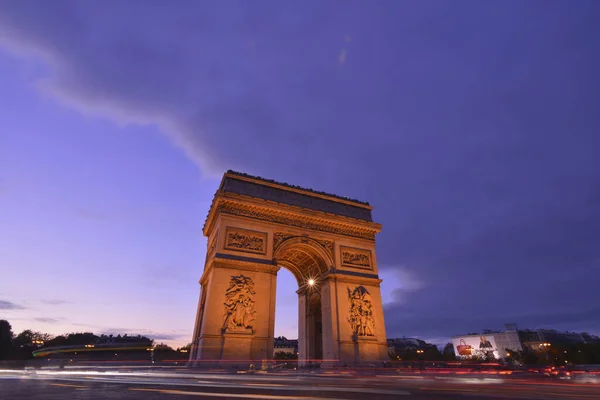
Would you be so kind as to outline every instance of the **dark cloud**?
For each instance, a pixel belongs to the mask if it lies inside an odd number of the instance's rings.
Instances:
[[[43,299],[45,300],[40,300],[40,302],[45,304],[52,305],[60,305],[69,304],[72,302],[68,301],[59,299]]]
[[[400,266],[421,286],[397,287],[396,302],[385,307],[389,334],[444,335],[515,321],[524,325],[569,323],[572,329],[598,329],[597,323],[588,317],[600,299],[594,282],[600,281],[600,176],[597,152],[599,146],[600,40],[596,22],[600,14],[598,1],[573,2],[384,2],[289,2],[217,3],[178,2],[178,8],[159,3],[101,2],[4,2],[0,4],[0,40],[17,53],[37,56],[50,67],[38,86],[45,92],[85,113],[100,114],[120,123],[155,124],[209,174],[231,167],[264,176],[371,201],[384,230],[378,239],[378,259],[383,266]]]
[[[48,324],[58,323],[65,320],[62,318],[55,318],[43,317],[33,318],[34,321],[42,323],[50,323]]]
[[[26,308],[22,306],[12,302],[4,300],[0,300],[0,310],[15,310],[24,309]]]

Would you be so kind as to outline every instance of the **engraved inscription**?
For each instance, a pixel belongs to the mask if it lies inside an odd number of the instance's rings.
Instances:
[[[252,279],[243,275],[233,276],[232,275],[229,286],[225,294],[225,309],[222,328],[223,332],[238,332],[251,331],[253,327],[253,323],[255,319],[255,294],[254,283]]]
[[[369,269],[372,268],[371,259],[371,251],[369,250],[359,249],[341,246],[341,253],[342,265],[347,266],[361,268],[365,268]]]
[[[366,337],[375,335],[375,327],[373,313],[373,302],[371,296],[365,287],[361,286],[357,286],[353,291],[349,288],[347,288],[350,307],[348,320],[351,326],[353,333],[358,337]]]
[[[226,235],[226,240],[225,249],[248,252],[264,254],[266,251],[267,234],[263,232],[258,232],[235,228],[227,228]]]

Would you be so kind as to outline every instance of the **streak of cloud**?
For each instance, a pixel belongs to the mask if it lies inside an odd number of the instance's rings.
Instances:
[[[26,308],[18,304],[5,300],[0,300],[0,310],[21,310]]]

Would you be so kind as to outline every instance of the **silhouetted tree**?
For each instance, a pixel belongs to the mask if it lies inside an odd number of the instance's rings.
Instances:
[[[174,352],[175,350],[171,347],[163,343],[160,343],[154,347],[154,350],[158,352],[158,351],[165,352]]]
[[[45,345],[46,346],[50,347],[51,346],[62,346],[66,345],[66,336],[64,335],[59,335],[46,342]]]
[[[535,352],[531,350],[527,347],[525,347],[518,355],[519,358],[521,362],[522,363],[526,365],[544,364],[546,363],[546,359],[541,354],[539,355]]]
[[[192,344],[190,343],[188,343],[188,344],[182,347],[178,348],[177,347],[177,351],[186,350],[189,352],[191,349]]]
[[[28,329],[23,331],[12,340],[15,346],[31,345],[34,342],[45,342],[36,344],[44,344],[52,339],[52,335],[45,333],[34,331]]]
[[[0,320],[0,360],[4,360],[8,359],[12,356],[13,352],[13,345],[12,341],[13,339],[13,335],[12,328],[9,322],[5,320]]]
[[[80,332],[76,333],[71,333],[66,336],[64,345],[79,345],[92,344],[97,343],[99,337],[93,333],[89,332]]]
[[[25,359],[34,358],[32,353],[34,350],[43,346],[52,339],[52,335],[45,333],[38,332],[27,329],[18,334],[13,340],[13,343],[16,355],[18,359]]]
[[[456,357],[453,343],[449,342],[445,346],[443,350],[443,359],[447,361],[455,361]]]
[[[425,349],[423,354],[422,355],[424,360],[429,361],[439,361],[443,359],[442,353],[438,350],[437,346],[432,346],[426,349]]]

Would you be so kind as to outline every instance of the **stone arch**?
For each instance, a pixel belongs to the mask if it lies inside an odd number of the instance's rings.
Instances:
[[[334,266],[332,257],[324,246],[316,240],[306,236],[292,236],[281,242],[274,251],[274,264],[288,269],[296,278],[298,285],[298,353],[299,366],[306,365],[323,360],[323,300],[328,307],[330,304],[327,300],[322,298],[321,288],[324,283],[327,275]],[[315,281],[313,285],[308,284],[311,279]]]
[[[328,273],[334,264],[332,257],[322,245],[314,239],[303,236],[295,236],[284,240],[274,251],[274,264],[283,267],[291,271],[298,283],[299,288],[303,287],[309,279],[317,279]]]
[[[200,282],[200,292],[190,354],[190,365],[215,365],[245,367],[273,358],[274,342],[275,299],[277,288],[277,274],[281,267],[291,270],[298,284],[298,343],[299,363],[320,360],[326,364],[372,363],[387,360],[387,345],[375,249],[375,236],[382,226],[372,221],[371,207],[368,203],[234,172],[227,171],[215,195],[203,228],[207,241],[206,259]],[[307,284],[312,277],[316,284]]]

